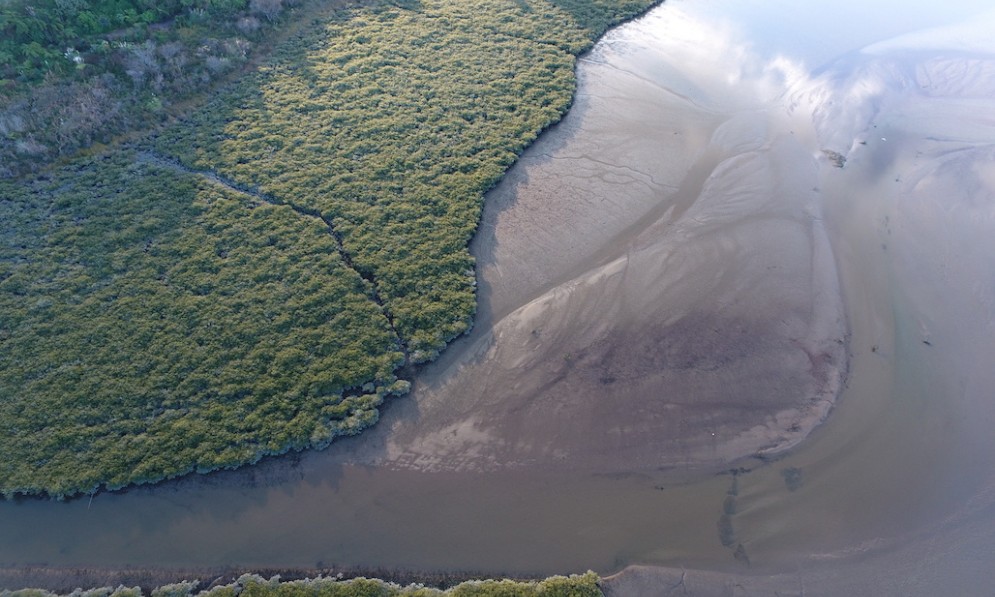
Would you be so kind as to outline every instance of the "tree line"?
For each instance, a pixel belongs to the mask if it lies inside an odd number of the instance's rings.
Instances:
[[[97,143],[106,143],[119,134],[166,118],[169,106],[207,88],[240,67],[272,32],[288,8],[301,4],[301,0],[10,0],[0,4],[0,178],[40,169],[56,159]]]

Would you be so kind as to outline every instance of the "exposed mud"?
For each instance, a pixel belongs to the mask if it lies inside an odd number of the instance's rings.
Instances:
[[[784,131],[776,133],[772,153],[750,149],[763,142],[750,127],[726,124],[708,134],[714,139],[702,152],[712,169],[703,173],[693,166],[666,189],[646,188],[657,203],[644,205],[634,198],[628,212],[613,212],[618,221],[597,231],[603,208],[599,201],[541,193],[543,211],[569,205],[570,217],[538,229],[507,224],[521,220],[538,199],[518,187],[520,202],[488,210],[485,220],[493,231],[475,246],[483,264],[499,252],[503,260],[481,270],[482,304],[489,306],[474,333],[420,378],[413,393],[418,415],[411,420],[389,419],[385,450],[359,460],[370,464],[430,471],[538,467],[605,472],[678,469],[713,474],[744,458],[772,456],[794,446],[828,415],[845,379],[847,334],[833,255],[819,217],[819,194],[812,191],[818,167],[811,151]],[[562,187],[580,186],[588,170],[553,160],[520,166],[532,177]],[[548,246],[541,260],[580,274],[560,282],[555,274],[535,275],[535,263],[514,245]],[[562,145],[557,152],[584,154],[585,133],[553,131]],[[586,229],[587,270],[575,251],[555,250],[575,242],[577,228]],[[678,191],[695,186],[693,197]]]

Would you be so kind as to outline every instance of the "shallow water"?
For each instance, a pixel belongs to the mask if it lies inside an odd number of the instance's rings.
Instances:
[[[26,500],[0,504],[0,565],[43,563],[54,566],[363,565],[391,568],[476,570],[496,573],[612,572],[630,563],[647,563],[743,573],[786,572],[805,578],[837,570],[861,588],[919,571],[905,593],[927,594],[950,580],[928,563],[955,570],[968,594],[992,565],[995,522],[995,266],[995,48],[989,39],[995,20],[982,2],[907,4],[899,15],[883,3],[672,0],[642,19],[612,32],[580,62],[578,102],[566,119],[536,143],[490,197],[474,249],[480,266],[481,306],[477,329],[421,375],[414,396],[393,402],[377,428],[318,453],[275,459],[254,468],[59,503]],[[825,391],[846,370],[848,383],[828,421],[804,439],[810,424],[825,414]],[[784,456],[728,462],[733,456],[803,442]],[[737,476],[713,474],[731,466],[750,470]]]

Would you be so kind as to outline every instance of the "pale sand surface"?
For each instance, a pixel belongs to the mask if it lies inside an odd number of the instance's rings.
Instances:
[[[995,53],[988,36],[995,19],[989,16],[880,43],[846,57],[793,88],[788,100],[800,110],[809,108],[821,143],[847,158],[844,170],[826,169],[819,183],[826,198],[827,227],[834,240],[852,334],[851,376],[840,415],[806,450],[786,462],[820,474],[788,500],[774,500],[759,477],[736,500],[745,508],[732,519],[753,565],[738,572],[635,566],[605,580],[605,595],[990,595],[991,568],[995,561],[995,473],[991,427],[995,418],[995,377],[990,362],[995,350],[995,243],[992,239],[995,204]]]

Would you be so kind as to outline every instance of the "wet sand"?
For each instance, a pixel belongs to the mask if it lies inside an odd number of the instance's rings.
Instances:
[[[742,477],[732,521],[752,568],[736,572],[634,566],[605,581],[608,596],[657,594],[664,589],[698,595],[756,594],[883,595],[988,594],[995,551],[995,448],[990,431],[995,415],[995,376],[987,362],[995,352],[995,307],[992,226],[995,209],[995,127],[995,48],[989,40],[995,16],[991,11],[953,26],[928,28],[870,45],[803,76],[796,71],[780,104],[796,113],[811,115],[814,135],[830,164],[821,166],[818,182],[852,331],[850,377],[838,412],[802,450],[773,467]],[[776,492],[778,472],[788,486],[787,496]]]

